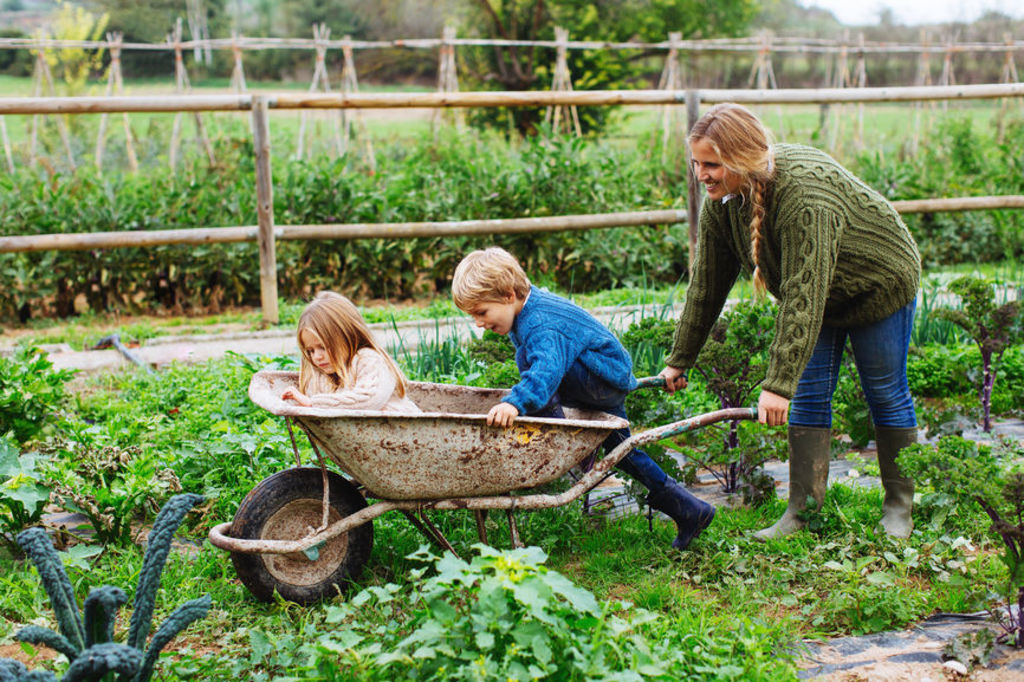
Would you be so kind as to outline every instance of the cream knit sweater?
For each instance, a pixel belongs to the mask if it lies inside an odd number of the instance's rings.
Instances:
[[[306,392],[314,407],[334,409],[359,410],[368,410],[401,413],[418,413],[422,411],[408,398],[399,396],[396,391],[398,383],[385,358],[374,349],[364,348],[356,352],[351,364],[352,374],[355,380],[353,386],[346,388],[336,388],[327,376],[320,372],[316,372]]]

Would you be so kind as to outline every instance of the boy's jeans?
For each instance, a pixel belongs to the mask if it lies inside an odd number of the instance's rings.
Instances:
[[[591,373],[577,363],[570,370],[563,379],[558,391],[549,404],[530,416],[565,418],[561,406],[600,410],[626,419],[624,401],[628,392],[617,389]],[[668,477],[656,462],[640,449],[632,449],[615,467],[631,476],[651,491],[657,491],[664,487]],[[606,452],[610,452],[631,436],[628,426],[612,432],[603,443]]]
[[[917,425],[914,407],[907,380],[907,356],[916,305],[914,300],[884,320],[862,327],[846,328],[823,326],[811,357],[800,379],[789,409],[789,424],[827,429],[832,423],[832,398],[838,379],[846,338],[850,339],[855,362],[874,425],[893,428],[913,427]]]

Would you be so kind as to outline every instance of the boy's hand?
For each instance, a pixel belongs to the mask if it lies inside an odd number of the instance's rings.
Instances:
[[[281,398],[283,400],[292,400],[296,402],[301,406],[305,406],[307,407],[312,405],[312,403],[308,397],[296,388],[288,388],[282,393]]]
[[[687,380],[684,370],[671,366],[667,366],[658,374],[666,379],[666,383],[665,390],[670,393],[674,393],[677,390],[681,390],[687,388]]]
[[[518,409],[514,405],[505,402],[501,402],[491,408],[487,415],[487,424],[505,427],[511,426],[519,413]]]

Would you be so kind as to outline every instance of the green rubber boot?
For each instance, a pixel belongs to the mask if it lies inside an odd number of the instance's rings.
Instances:
[[[911,533],[913,526],[911,514],[914,490],[913,479],[903,476],[896,462],[897,456],[902,449],[917,442],[918,432],[917,427],[900,428],[884,427],[876,427],[876,442],[881,481],[884,491],[883,515],[880,522],[887,534],[892,537],[907,538]]]
[[[771,527],[753,533],[754,539],[764,541],[785,536],[804,528],[806,522],[798,518],[798,514],[805,510],[808,495],[814,498],[817,510],[823,502],[827,487],[830,453],[830,428],[796,426],[790,425],[788,429],[790,488],[787,508],[781,518]]]

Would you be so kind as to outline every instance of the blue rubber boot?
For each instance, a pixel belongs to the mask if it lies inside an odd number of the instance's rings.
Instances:
[[[652,491],[647,497],[647,502],[651,507],[668,515],[677,524],[677,536],[672,543],[672,547],[679,550],[684,550],[710,525],[717,511],[714,506],[698,498],[673,479],[669,478],[661,489]]]
[[[675,521],[677,528],[677,536],[671,544],[674,549],[685,550],[690,544],[713,520],[716,510],[714,506],[699,499],[676,481],[668,477],[660,467],[642,450],[634,449],[616,466],[649,489],[646,501],[651,508],[664,513]]]

